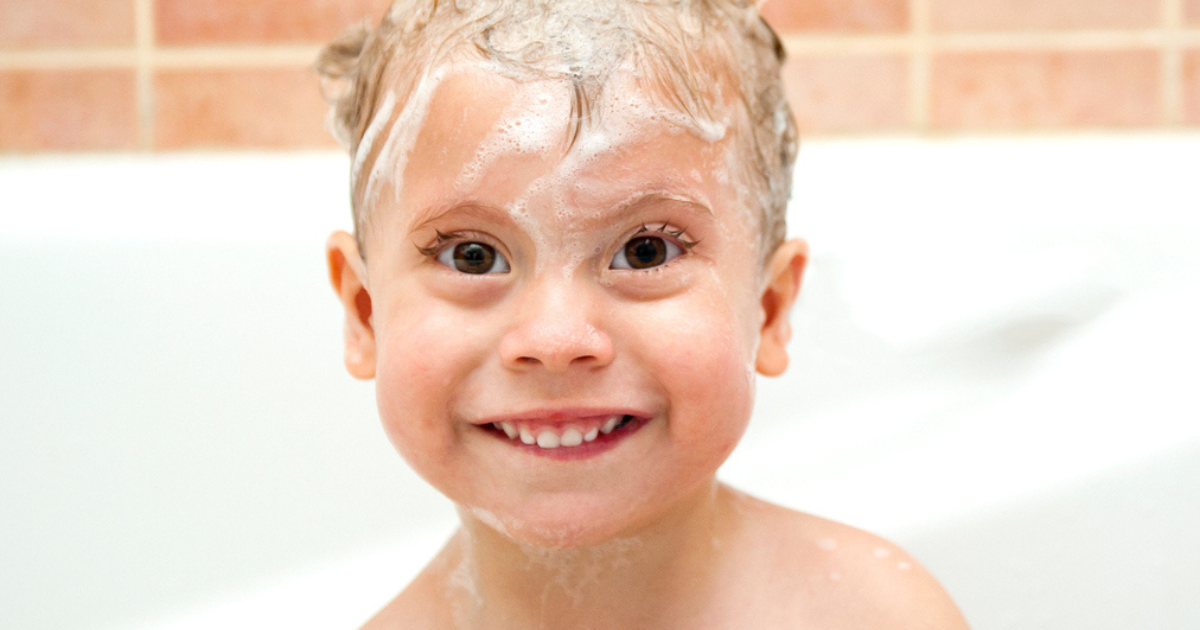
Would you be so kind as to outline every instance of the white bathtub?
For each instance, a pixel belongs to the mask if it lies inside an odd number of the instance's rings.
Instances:
[[[1200,367],[1200,134],[1001,139],[813,141],[802,148],[790,231],[808,237],[815,255],[795,324],[792,370],[783,378],[761,382],[757,418],[722,477],[749,492],[879,532],[906,546],[941,578],[976,629],[1190,629],[1200,627]],[[321,247],[330,228],[348,225],[344,158],[333,154],[0,158],[0,400],[0,629],[354,628],[405,584],[454,526],[450,506],[406,469],[377,428],[371,385],[353,381],[340,369],[340,314],[325,280]]]

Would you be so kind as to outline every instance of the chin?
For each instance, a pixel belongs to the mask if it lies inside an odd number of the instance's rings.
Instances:
[[[497,533],[519,544],[549,549],[564,549],[592,547],[616,539],[632,536],[637,530],[635,518],[613,505],[605,505],[594,501],[548,499],[541,506],[530,500],[518,513],[500,513],[481,508],[459,506],[461,518],[472,518]],[[629,505],[626,501],[623,509],[628,510]]]

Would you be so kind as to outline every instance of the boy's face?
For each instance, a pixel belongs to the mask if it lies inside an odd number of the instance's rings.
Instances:
[[[785,363],[786,319],[804,263],[803,244],[787,243],[764,271],[759,263],[758,221],[729,177],[731,141],[708,142],[661,119],[632,84],[610,87],[602,127],[582,134],[567,152],[570,83],[556,80],[519,83],[474,67],[452,71],[432,92],[426,116],[396,184],[385,182],[379,191],[364,246],[370,260],[364,273],[348,234],[331,238],[334,282],[347,308],[347,365],[358,376],[375,376],[381,420],[394,446],[423,477],[469,512],[518,539],[545,545],[578,545],[630,533],[703,488],[740,438],[749,419],[754,391],[754,371],[779,372]]]

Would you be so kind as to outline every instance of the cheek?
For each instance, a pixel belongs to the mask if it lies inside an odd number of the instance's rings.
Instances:
[[[644,329],[641,354],[652,364],[649,368],[666,392],[670,403],[669,416],[673,440],[703,458],[724,457],[733,449],[748,423],[754,395],[754,379],[752,370],[753,344],[747,334],[746,317],[730,306],[739,302],[722,297],[671,305],[655,305],[653,316],[655,324]]]
[[[389,438],[400,453],[420,471],[423,459],[433,460],[449,450],[455,440],[453,424],[445,420],[454,393],[466,369],[479,359],[472,350],[481,344],[470,341],[479,334],[458,312],[413,305],[387,317],[383,326],[377,327],[378,357],[376,376],[376,396],[381,420]]]

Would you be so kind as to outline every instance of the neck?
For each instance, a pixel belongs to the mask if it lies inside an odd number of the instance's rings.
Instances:
[[[641,529],[593,546],[556,549],[542,548],[513,540],[476,519],[468,510],[459,510],[464,525],[453,543],[458,569],[449,577],[451,601],[460,628],[476,629],[506,627],[542,629],[604,627],[668,627],[673,624],[694,628],[696,616],[702,613],[720,570],[721,540],[728,527],[727,509],[729,490],[718,485],[714,478]]]

